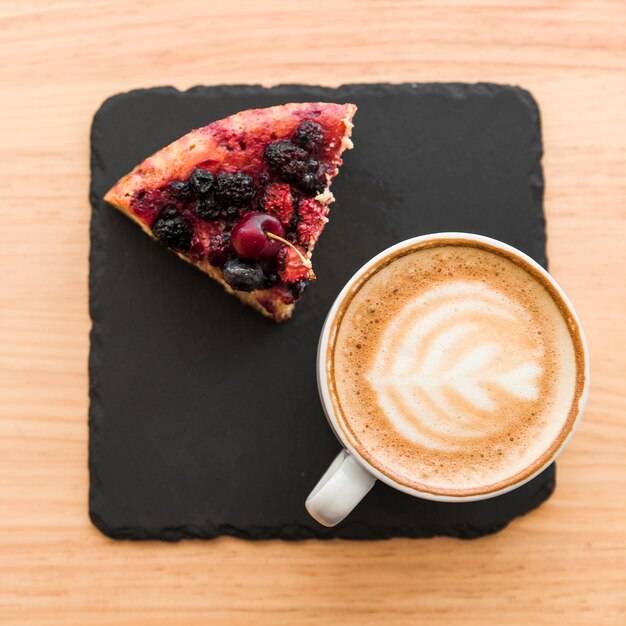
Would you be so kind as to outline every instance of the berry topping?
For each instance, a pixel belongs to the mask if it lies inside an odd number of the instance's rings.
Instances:
[[[224,281],[234,290],[249,292],[264,288],[266,279],[261,266],[257,263],[251,263],[243,261],[239,259],[231,259],[224,264],[222,271]]]
[[[299,125],[294,134],[294,141],[300,146],[310,152],[318,152],[322,145],[324,138],[321,126],[312,120],[306,120]]]
[[[193,232],[191,225],[187,223],[174,206],[170,205],[166,205],[160,212],[152,227],[152,232],[157,239],[168,246],[181,251],[188,251],[191,245],[191,241]]]
[[[215,235],[210,239],[207,256],[208,262],[215,266],[222,267],[227,261],[232,251],[232,248],[230,242],[230,236],[226,233],[220,233]]]
[[[135,193],[131,201],[131,206],[133,211],[142,221],[148,225],[153,224],[157,218],[164,205],[169,204],[171,199],[168,189],[159,189],[141,189]]]
[[[265,213],[255,212],[246,214],[233,228],[231,234],[232,246],[239,257],[249,260],[256,260],[273,258],[283,246],[280,242],[268,237],[267,232],[284,238],[284,229],[278,218]]]
[[[196,231],[191,241],[191,245],[189,249],[186,253],[190,259],[197,263],[199,263],[206,259],[207,249],[207,237],[201,232]]]
[[[171,181],[169,184],[169,190],[172,197],[181,199],[186,198],[191,195],[192,191],[188,183],[181,181]]]
[[[281,280],[286,283],[295,283],[308,280],[311,275],[310,265],[308,266],[304,263],[302,258],[305,254],[304,249],[297,246],[291,248],[285,246],[278,252],[277,259],[278,274]]]
[[[323,190],[325,181],[324,170],[316,160],[311,158],[307,151],[289,141],[278,141],[269,144],[265,150],[265,157],[269,165],[276,170],[283,181],[293,183],[308,193],[319,192]]]
[[[202,219],[207,220],[213,220],[222,216],[222,209],[218,205],[212,195],[205,196],[207,197],[199,198],[196,203],[195,208],[196,215]]]
[[[189,178],[189,183],[194,194],[199,198],[209,194],[214,184],[214,176],[207,170],[196,168],[192,172]]]
[[[290,186],[285,183],[272,183],[266,187],[264,194],[261,200],[261,205],[264,211],[278,218],[284,226],[289,226],[293,215],[293,201],[290,190]]]
[[[218,175],[215,181],[214,191],[215,197],[219,204],[225,207],[231,206],[238,207],[244,207],[250,204],[255,197],[257,189],[253,178],[249,175],[239,172],[234,174],[230,173],[223,173]]]

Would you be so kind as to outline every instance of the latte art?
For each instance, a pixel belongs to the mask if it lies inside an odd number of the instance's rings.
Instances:
[[[385,260],[362,277],[344,301],[330,336],[327,360],[327,375],[337,422],[352,445],[370,464],[399,483],[421,491],[444,495],[484,494],[522,479],[541,467],[559,441],[564,439],[572,426],[583,387],[582,340],[573,327],[558,293],[536,270],[526,267],[517,258],[489,245],[455,240],[444,244],[430,241]]]
[[[495,433],[505,425],[497,415],[498,410],[506,410],[513,400],[521,402],[536,400],[539,395],[538,379],[543,370],[541,361],[544,351],[540,344],[513,354],[507,351],[508,327],[528,325],[528,313],[513,301],[480,283],[457,281],[433,288],[404,307],[385,331],[367,379],[378,395],[380,404],[395,428],[410,440],[429,448],[450,449],[463,445],[468,437],[478,438]]]

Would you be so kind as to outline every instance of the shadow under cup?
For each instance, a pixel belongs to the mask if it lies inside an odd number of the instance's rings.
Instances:
[[[574,431],[586,402],[589,374],[587,348],[580,321],[563,291],[547,272],[523,252],[494,239],[468,233],[439,233],[406,240],[385,250],[357,271],[337,297],[325,321],[318,348],[317,373],[321,401],[330,424],[344,448],[306,500],[307,511],[319,522],[330,527],[343,519],[372,487],[376,479],[413,496],[447,502],[479,500],[503,494],[531,480],[556,458]]]

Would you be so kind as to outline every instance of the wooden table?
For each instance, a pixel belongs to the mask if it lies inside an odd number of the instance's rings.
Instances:
[[[626,331],[626,4],[620,0],[601,2],[486,2],[318,1],[299,9],[288,0],[177,3],[121,0],[4,0],[0,6],[0,134],[2,150],[0,273],[0,623],[61,625],[340,624],[622,624],[626,624]],[[533,91],[542,109],[545,146],[546,199],[551,270],[569,294],[583,319],[591,349],[592,387],[585,419],[559,464],[558,491],[547,504],[495,536],[468,542],[447,539],[368,542],[251,543],[230,539],[175,544],[112,542],[89,523],[87,508],[88,223],[89,129],[92,114],[109,94],[138,87],[171,84],[184,89],[196,84],[309,82],[332,85],[363,81],[490,81],[519,84]]]

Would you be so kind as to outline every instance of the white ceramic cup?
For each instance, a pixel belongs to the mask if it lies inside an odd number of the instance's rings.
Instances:
[[[587,399],[589,382],[589,366],[588,349],[580,321],[570,301],[553,278],[529,256],[509,245],[491,238],[475,234],[452,232],[445,232],[421,236],[403,241],[388,248],[370,260],[355,273],[342,290],[331,307],[324,324],[318,345],[317,362],[317,377],[320,399],[330,426],[344,447],[321,478],[306,500],[306,508],[311,516],[324,526],[334,526],[345,518],[371,489],[377,479],[398,490],[413,496],[436,501],[447,502],[473,501],[491,498],[513,490],[533,479],[555,460],[570,439],[579,422]],[[514,255],[539,272],[550,283],[563,299],[578,327],[584,354],[584,387],[579,399],[577,417],[569,433],[543,466],[524,479],[496,491],[477,495],[459,496],[448,496],[421,492],[396,482],[368,463],[348,441],[338,422],[330,396],[327,377],[326,358],[331,327],[344,299],[355,282],[374,265],[383,259],[409,246],[434,239],[439,240],[447,239],[464,240],[485,243]]]

